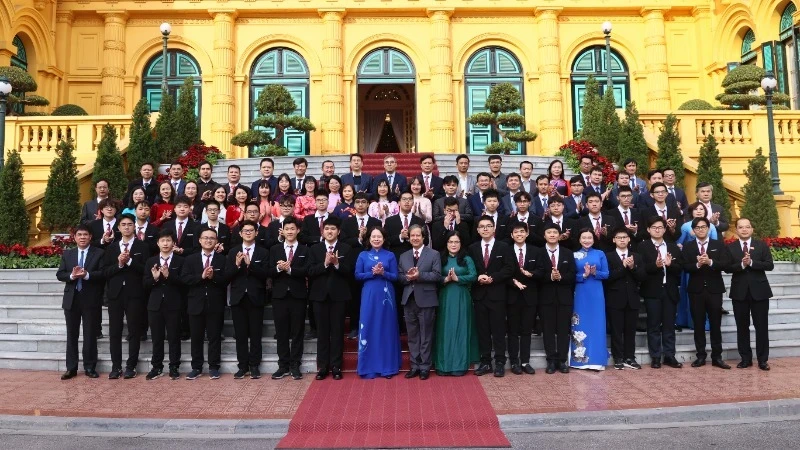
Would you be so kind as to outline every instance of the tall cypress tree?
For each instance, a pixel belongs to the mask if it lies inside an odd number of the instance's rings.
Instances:
[[[74,155],[74,146],[71,140],[61,140],[56,149],[57,157],[52,163],[43,201],[42,208],[42,225],[53,233],[68,232],[70,228],[76,226],[80,220],[80,199],[76,165],[76,159]]]
[[[762,153],[762,148],[757,148],[755,157],[749,161],[745,174],[748,180],[742,188],[745,198],[745,202],[740,211],[740,216],[749,219],[754,229],[754,235],[759,238],[776,237],[780,229],[776,203],[772,191],[772,186],[767,164],[767,158]]]
[[[9,153],[4,166],[0,175],[0,244],[9,245],[20,244],[24,246],[28,244],[30,220],[26,210],[26,206],[24,197],[23,166],[20,154],[13,149]]]
[[[625,160],[632,158],[637,162],[637,175],[644,176],[648,169],[648,148],[643,133],[643,127],[639,121],[639,114],[634,102],[627,102],[625,113],[625,120],[622,122],[618,142],[618,149],[619,153],[617,161],[621,167]]]
[[[723,173],[722,175],[721,160],[714,135],[709,134],[704,140],[703,144],[699,152],[697,179],[697,183],[708,182],[713,186],[713,201],[722,206],[725,217],[731,217],[730,212],[730,203],[728,195],[722,183]]]
[[[94,165],[92,180],[94,184],[101,179],[107,180],[109,184],[109,197],[117,199],[122,199],[126,192],[127,186],[122,156],[116,143],[117,139],[116,129],[111,124],[105,124],[102,129],[101,139],[98,146],[98,150]]]
[[[677,118],[672,114],[668,114],[661,130],[661,133],[658,138],[658,156],[656,162],[656,168],[660,169],[671,168],[675,170],[676,178],[675,185],[682,188],[684,187],[684,181],[683,158],[680,148],[680,138],[677,131]]]
[[[140,168],[143,163],[148,162],[156,164],[158,159],[155,150],[150,120],[149,105],[145,97],[142,97],[135,107],[132,117],[132,122],[130,132],[130,138],[127,152],[128,170],[128,179],[132,180],[139,177],[140,173]]]
[[[603,131],[601,124],[601,106],[602,100],[599,94],[599,85],[597,81],[593,76],[589,76],[585,84],[584,105],[582,109],[581,122],[581,129],[579,133],[579,138],[589,142],[596,146],[600,140]]]
[[[193,145],[200,142],[200,131],[196,114],[195,113],[196,99],[193,77],[189,77],[184,80],[184,83],[179,92],[178,105],[175,117],[175,123],[177,139],[176,148],[179,150],[178,155]]]
[[[176,159],[182,150],[179,150],[178,133],[176,126],[176,118],[175,105],[173,97],[167,93],[163,93],[160,105],[159,116],[155,125],[155,131],[154,146],[157,157],[156,164],[165,163],[171,163]]]
[[[613,94],[613,90],[608,89],[603,96],[600,105],[600,114],[601,132],[598,138],[597,147],[599,153],[611,161],[617,161],[619,157],[618,143],[621,129],[621,123],[616,111],[616,102]]]

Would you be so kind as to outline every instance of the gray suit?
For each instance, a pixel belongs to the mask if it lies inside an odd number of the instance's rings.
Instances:
[[[398,278],[403,287],[402,302],[407,330],[411,369],[426,371],[431,369],[433,339],[435,324],[435,312],[438,305],[438,297],[437,284],[442,281],[440,254],[428,247],[422,247],[418,260],[415,265],[414,256],[414,249],[409,250],[400,255],[398,266]],[[417,266],[420,275],[413,281],[408,280],[407,275],[408,269]]]
[[[466,193],[469,194],[475,193],[477,188],[476,185],[476,179],[474,175],[468,174],[466,177]],[[459,185],[456,192],[456,196],[463,197],[463,193],[461,187],[460,181],[461,179],[459,175],[455,174],[459,181]]]

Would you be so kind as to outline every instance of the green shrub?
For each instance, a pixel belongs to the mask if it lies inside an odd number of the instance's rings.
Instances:
[[[52,233],[62,233],[67,232],[79,223],[81,211],[79,189],[77,177],[76,160],[73,153],[74,146],[71,140],[61,140],[56,148],[57,158],[52,162],[42,206],[42,226]]]
[[[618,157],[617,162],[621,168],[623,162],[630,158],[634,159],[637,164],[637,174],[643,176],[649,168],[648,159],[649,154],[647,145],[643,133],[643,127],[639,120],[639,114],[636,108],[635,102],[628,102],[626,106],[625,115],[625,120],[622,122],[618,142]]]
[[[684,181],[683,158],[680,148],[680,137],[677,130],[677,118],[672,114],[668,114],[666,118],[658,138],[658,154],[656,164],[657,169],[671,168],[675,171],[676,177],[675,186],[682,188],[684,187]]]
[[[105,124],[102,129],[101,139],[98,148],[93,170],[92,181],[93,185],[103,178],[109,182],[109,197],[119,199],[123,199],[127,189],[127,185],[122,156],[116,143],[117,139],[116,129],[111,124]]]
[[[759,238],[774,237],[778,235],[779,229],[778,211],[772,189],[772,184],[769,172],[767,168],[767,158],[762,153],[762,148],[757,148],[755,157],[748,162],[747,168],[744,172],[748,180],[742,188],[744,195],[744,204],[740,211],[740,216],[749,219],[754,229],[754,235]]]
[[[23,163],[19,153],[12,149],[7,155],[4,167],[0,173],[0,243],[9,246],[16,244],[27,246],[29,235],[30,220],[26,210],[26,205],[24,197]]]
[[[730,204],[729,197],[726,190],[723,185],[723,175],[721,165],[721,160],[717,146],[716,140],[712,134],[709,134],[704,140],[703,144],[699,152],[697,178],[697,183],[708,182],[713,186],[713,201],[721,206],[723,210],[723,216],[730,217]]]
[[[713,110],[715,107],[708,102],[704,100],[700,99],[693,99],[685,102],[678,107],[678,110]]]
[[[150,107],[145,97],[142,97],[134,108],[130,133],[129,145],[127,151],[128,173],[128,180],[139,178],[141,165],[147,162],[154,164],[158,163],[158,156],[155,150],[152,131],[150,123]]]
[[[77,105],[73,104],[67,104],[56,107],[52,112],[51,116],[87,116],[88,114],[83,108]]]

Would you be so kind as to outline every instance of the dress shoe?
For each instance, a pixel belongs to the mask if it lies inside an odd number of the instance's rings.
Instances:
[[[85,371],[85,375],[90,378],[98,378],[99,376],[95,369],[88,369],[86,370]]]
[[[408,372],[406,373],[404,377],[407,379],[415,378],[416,377],[420,375],[420,370],[415,368],[413,368]]]
[[[190,335],[188,334],[181,334],[180,339],[182,341],[188,341],[190,339]]]
[[[169,372],[169,376],[171,380],[178,380],[180,377],[180,373],[178,369],[178,367],[170,367]]]
[[[109,379],[119,379],[122,375],[122,370],[118,368],[112,368],[112,369],[108,376]]]
[[[521,366],[518,364],[512,364],[511,367],[511,372],[516,375],[521,375],[523,372]]]
[[[623,370],[624,368],[624,364],[622,359],[615,359],[613,365],[614,369],[619,370]]]
[[[766,362],[760,362],[759,361],[758,366],[760,370],[769,371],[770,369],[770,367],[768,363]]]
[[[234,375],[233,377],[235,380],[244,379],[247,373],[245,370],[241,369],[239,369]]]
[[[163,369],[161,368],[153,368],[146,376],[145,380],[151,380],[156,379],[162,376],[163,374]]]
[[[674,357],[665,357],[664,360],[663,364],[669,367],[674,368],[682,368],[682,363],[678,362]]]
[[[505,373],[505,371],[504,364],[495,364],[494,375],[494,377],[504,377]]]
[[[681,332],[683,331],[683,327],[678,325],[676,325],[675,324],[674,329],[677,332]]]
[[[705,358],[698,358],[692,362],[691,367],[695,367],[695,368],[703,366],[707,363],[706,362]]]
[[[358,330],[351,330],[347,336],[347,339],[352,340],[353,340],[357,339],[358,335]]]
[[[77,376],[77,370],[67,370],[62,374],[60,379],[63,380],[68,380]]]
[[[420,380],[427,380],[430,376],[430,371],[428,370],[421,370],[419,376]]]
[[[559,372],[565,374],[569,373],[570,369],[568,365],[567,364],[562,362],[559,367]]]
[[[323,380],[327,378],[330,372],[327,368],[324,368],[320,369],[315,377],[315,380]]]
[[[625,368],[636,370],[640,370],[642,368],[640,364],[634,359],[636,358],[630,358],[632,359],[627,359],[623,361],[623,364]]]
[[[723,369],[727,369],[725,370],[731,369],[731,366],[727,364],[724,360],[720,359],[712,359],[712,366],[717,367]]]
[[[303,378],[303,376],[299,368],[300,367],[294,367],[290,369],[290,373],[293,380],[299,380]]]
[[[740,369],[742,369],[750,367],[753,365],[752,361],[747,361],[743,360],[739,362],[736,367]]]
[[[341,369],[334,367],[332,370],[333,379],[336,380],[341,380],[343,377]]]
[[[286,376],[290,374],[289,368],[285,367],[279,367],[277,371],[276,371],[272,374],[271,378],[275,380],[284,378]]]
[[[547,366],[545,372],[548,374],[554,374],[556,371],[556,366],[555,362],[549,361],[548,360]]]
[[[198,369],[194,369],[190,371],[190,372],[186,377],[187,380],[194,380],[202,376],[202,370]]]
[[[492,372],[492,366],[489,364],[482,364],[477,368],[475,369],[474,374],[477,376],[482,376],[491,372]]]
[[[97,339],[104,339],[105,337],[106,336],[102,333],[100,333],[97,335]]]
[[[250,367],[249,371],[251,379],[260,379],[261,377],[260,369],[256,366]]]
[[[660,360],[656,359],[652,359],[654,360],[651,360],[651,368],[656,369],[660,369],[662,366]]]
[[[132,368],[130,368],[125,370],[123,377],[125,379],[132,379],[136,377],[137,373],[136,369]]]
[[[525,365],[524,363],[521,367],[524,373],[531,375],[535,374],[535,370],[531,365],[526,363]]]

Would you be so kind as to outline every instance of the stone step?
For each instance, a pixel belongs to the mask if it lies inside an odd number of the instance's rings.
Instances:
[[[66,333],[63,314],[61,318],[31,319],[0,318],[0,334],[19,334],[42,335],[65,335]],[[264,336],[273,336],[275,333],[274,322],[270,320],[264,322],[262,332]],[[232,337],[234,333],[232,320],[225,319],[223,329],[223,335]],[[107,317],[101,323],[104,336],[109,334]],[[127,326],[123,326],[123,334],[127,334]]]
[[[0,269],[0,281],[13,280],[45,281],[49,281],[56,280],[56,273],[57,269],[51,269]]]
[[[2,280],[3,291],[9,293],[58,294],[60,297],[64,290],[65,283],[59,281],[54,277],[50,280]],[[2,294],[0,297],[0,302],[2,302],[2,298],[9,294]]]

